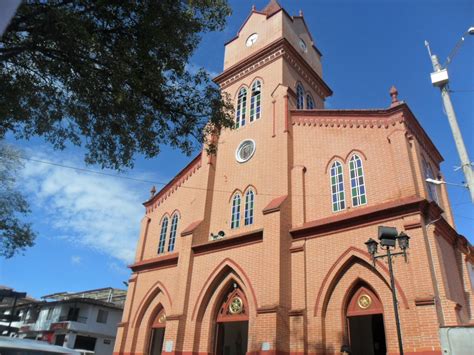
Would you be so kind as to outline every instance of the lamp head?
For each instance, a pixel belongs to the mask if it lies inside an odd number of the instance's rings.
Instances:
[[[383,246],[391,247],[395,247],[397,235],[398,235],[397,229],[394,227],[379,226],[378,229],[378,239],[380,240],[380,244]]]
[[[468,34],[473,35],[474,35],[474,26],[470,26],[472,27],[469,27],[468,32],[467,30]]]
[[[408,247],[409,249],[409,241],[410,237],[405,233],[402,230],[398,236],[397,238],[399,246],[402,251],[405,251]]]
[[[444,181],[434,179],[430,178],[426,178],[425,181],[432,184],[437,185],[441,185],[445,183]]]
[[[224,237],[225,236],[225,232],[221,230],[221,231],[218,232],[218,236],[220,237]]]
[[[377,252],[378,244],[378,242],[371,238],[366,242],[365,243],[367,246],[368,251],[371,256],[374,257],[374,256]]]

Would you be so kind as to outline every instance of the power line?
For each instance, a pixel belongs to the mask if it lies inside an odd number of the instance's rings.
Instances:
[[[160,182],[136,178],[114,174],[107,173],[89,169],[71,166],[53,162],[30,158],[25,157],[21,157],[21,159],[38,163],[64,168],[78,171],[90,173],[106,176],[124,179],[140,182],[146,183],[150,183],[160,185],[166,185],[167,183]]]
[[[137,182],[148,183],[165,186],[170,182],[162,182],[150,180],[136,178],[114,174],[107,173],[94,170],[67,165],[59,163],[32,158],[26,157],[20,157],[21,159],[33,162],[62,168],[100,175],[117,178],[135,181]],[[211,189],[189,186],[181,185],[180,187],[185,189],[205,191],[211,191]],[[331,194],[312,194],[300,195],[294,194],[294,196],[319,197],[327,197]],[[212,189],[213,192],[227,193],[229,194],[235,192],[235,190],[226,190]],[[278,197],[282,195],[278,194],[264,193],[259,192],[256,194],[263,196],[267,196]]]
[[[468,90],[451,90],[450,88],[449,92],[455,93],[468,92],[474,92],[474,89]]]
[[[20,157],[21,159],[33,162],[67,169],[74,170],[86,173],[90,173],[105,176],[129,180],[139,182],[165,186],[170,182],[162,182],[150,180],[136,178],[114,174],[102,172],[94,170],[67,165],[59,163],[48,161],[32,158],[24,157]],[[185,186],[183,185],[179,187],[186,189],[204,191],[211,191],[211,189],[189,186]],[[293,194],[293,196],[320,197],[327,197],[331,194],[312,194],[298,195]],[[212,192],[228,193],[232,193],[236,190],[224,190],[213,189]],[[282,195],[279,194],[263,193],[257,193],[257,195],[278,197]],[[464,202],[460,203],[452,204],[452,206],[456,206],[466,204],[471,202]],[[468,218],[470,217],[460,216],[458,217],[464,218]]]

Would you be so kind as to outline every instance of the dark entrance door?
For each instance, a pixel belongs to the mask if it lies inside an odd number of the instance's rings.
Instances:
[[[241,289],[234,283],[228,290],[222,302],[217,315],[217,329],[215,341],[215,355],[245,355],[247,351],[248,337],[248,311],[247,300]]]
[[[154,328],[153,331],[152,335],[151,344],[150,355],[161,355],[162,353],[163,344],[165,331],[165,328]]]
[[[218,322],[216,355],[245,355],[247,351],[248,335],[248,321],[243,321],[241,322],[231,322],[219,323]]]
[[[383,318],[383,314],[376,314],[372,315],[348,317],[351,350],[353,355],[386,355],[386,345]]]
[[[353,294],[348,304],[346,312],[348,333],[348,338],[352,355],[386,355],[386,345],[383,314],[383,307],[381,302],[377,295],[367,287],[359,286]]]
[[[164,309],[160,309],[162,310],[156,315],[151,327],[151,335],[149,349],[149,355],[160,355],[162,354],[166,324],[166,315]]]

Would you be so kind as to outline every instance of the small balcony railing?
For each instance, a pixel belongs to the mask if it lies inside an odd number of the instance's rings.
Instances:
[[[58,322],[69,321],[77,322],[82,323],[87,323],[87,317],[83,317],[79,316],[75,317],[69,316],[61,316],[58,318]]]

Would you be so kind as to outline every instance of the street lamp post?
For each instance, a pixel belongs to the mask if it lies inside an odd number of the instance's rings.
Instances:
[[[443,185],[443,184],[455,186],[461,187],[468,188],[467,184],[464,184],[452,183],[441,180],[438,180],[430,178],[426,178],[425,181],[431,184],[438,185]]]
[[[431,53],[429,42],[425,41],[431,60],[434,72],[431,75],[431,80],[433,85],[439,87],[445,109],[457,149],[461,162],[461,167],[464,173],[466,181],[466,184],[470,192],[471,200],[474,204],[474,174],[472,168],[472,164],[469,158],[461,133],[450,97],[448,85],[449,81],[447,67],[450,63],[464,41],[464,36],[465,34],[474,35],[474,27],[470,27],[458,42],[448,58],[446,63],[443,68],[439,62],[437,55]]]
[[[366,243],[369,254],[371,255],[374,267],[376,266],[375,259],[387,257],[388,263],[392,296],[397,332],[400,355],[404,355],[400,322],[398,310],[398,303],[396,293],[395,282],[393,273],[392,260],[393,256],[403,255],[406,263],[407,259],[407,255],[406,251],[409,246],[409,236],[403,232],[398,233],[395,227],[378,226],[378,238],[380,242],[381,249],[386,250],[386,254],[376,255],[379,243],[371,238]],[[395,249],[397,240],[399,248],[403,251],[399,252],[392,252],[391,248]]]

